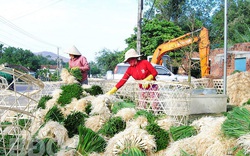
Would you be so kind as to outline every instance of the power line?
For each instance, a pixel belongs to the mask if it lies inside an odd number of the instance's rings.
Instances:
[[[11,40],[17,43],[25,46],[24,44],[19,42],[15,40],[13,40],[8,36],[3,35],[5,34],[1,34],[1,38],[6,38],[7,40]]]
[[[16,35],[15,33],[8,33],[8,32],[3,30],[0,30],[0,32],[2,31],[2,34],[1,32],[0,35],[1,39],[6,39],[18,44],[19,45],[21,45],[23,47],[30,47],[31,43],[30,42],[26,43],[28,42],[23,42],[24,38]],[[41,45],[37,44],[39,42],[34,42],[36,43],[32,43],[32,47],[36,47],[32,49],[36,49],[38,52],[38,49],[41,49]],[[7,42],[3,43],[8,46],[11,46],[6,44],[5,43]]]
[[[147,20],[148,20],[152,11],[156,0],[154,0],[150,10],[148,14]]]
[[[0,41],[0,43],[5,44],[3,45],[11,46],[9,45],[4,42]]]
[[[47,5],[41,7],[35,10],[29,12],[25,14],[24,14],[12,19],[13,20],[17,20],[26,16],[30,15],[39,11],[43,9],[53,5],[63,0],[58,0],[56,1],[51,3]]]
[[[33,35],[22,29],[6,19],[4,17],[0,16],[0,23],[1,21],[4,25],[5,24],[16,31],[17,31],[22,34],[31,38],[32,39],[36,40],[37,41],[53,47],[58,47],[58,46],[45,41]]]

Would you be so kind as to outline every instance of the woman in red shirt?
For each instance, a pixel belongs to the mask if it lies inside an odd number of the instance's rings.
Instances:
[[[82,84],[88,84],[88,72],[90,69],[89,65],[87,61],[86,57],[82,56],[82,55],[79,51],[75,46],[73,46],[68,50],[65,52],[68,53],[70,57],[69,64],[69,68],[79,68],[81,70],[82,76],[82,80],[79,82]]]
[[[114,93],[126,83],[130,76],[131,76],[136,80],[154,81],[156,80],[155,78],[157,75],[158,74],[156,70],[152,65],[151,63],[146,60],[141,60],[137,59],[142,55],[138,55],[136,51],[133,49],[129,49],[125,54],[125,58],[124,63],[128,62],[130,65],[120,81],[106,94],[110,95]],[[152,104],[152,108],[155,109],[159,106],[157,105],[155,101],[157,97],[154,96],[157,95],[153,93],[157,90],[158,90],[158,86],[156,84],[148,85],[148,83],[143,83],[145,84],[139,84],[139,86],[141,90],[140,97],[145,99],[148,96],[152,99],[150,100],[154,99],[154,104]],[[142,100],[141,98],[139,105],[145,108],[146,106],[146,100]]]

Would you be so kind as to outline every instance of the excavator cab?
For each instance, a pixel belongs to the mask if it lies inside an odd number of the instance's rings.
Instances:
[[[172,71],[172,66],[170,64],[171,60],[170,56],[165,54],[166,55],[162,55],[164,56],[162,57],[160,65],[161,65],[167,68]],[[147,60],[152,63],[151,61],[153,56],[151,55],[152,56],[147,56]]]

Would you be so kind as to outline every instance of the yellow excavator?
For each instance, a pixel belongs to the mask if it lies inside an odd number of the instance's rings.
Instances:
[[[210,68],[209,65],[209,61],[210,43],[209,38],[208,29],[204,27],[203,27],[200,29],[196,30],[196,31],[185,34],[177,38],[165,42],[157,47],[152,57],[151,62],[151,63],[156,64],[162,65],[162,57],[168,52],[170,52],[189,45],[196,42],[198,43],[200,60],[201,76],[203,78],[209,75]],[[200,32],[199,36],[192,36],[192,33],[199,32],[200,30]]]

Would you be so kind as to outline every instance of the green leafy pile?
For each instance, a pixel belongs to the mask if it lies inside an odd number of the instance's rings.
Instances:
[[[80,69],[78,68],[71,68],[69,72],[71,75],[75,77],[77,81],[81,81],[82,79],[82,74]]]
[[[75,84],[77,83],[73,84],[65,85],[61,86],[62,92],[60,95],[60,96],[57,101],[57,103],[61,105],[61,106],[65,106],[65,105],[70,103],[72,100],[72,98],[75,98],[80,99],[83,91],[83,89],[80,84]]]
[[[77,147],[77,151],[83,155],[83,156],[87,156],[91,153],[95,152],[99,153],[104,152],[105,149],[107,144],[105,140],[95,132],[90,129],[85,127],[81,125],[78,127],[79,135],[79,142]]]
[[[128,101],[126,102],[118,102],[114,103],[114,105],[111,109],[112,113],[115,114],[120,110],[124,108],[135,108],[135,103],[133,102]]]
[[[82,89],[91,95],[95,96],[98,95],[103,94],[103,91],[101,87],[97,85],[92,85],[91,88],[88,88]]]
[[[134,117],[135,118],[139,118],[137,117],[142,116],[146,117],[149,123],[154,123],[155,122],[157,118],[152,112],[148,112],[145,110],[140,110],[138,111],[137,111]]]
[[[99,133],[104,135],[105,136],[109,137],[113,137],[113,136],[121,131],[123,131],[126,127],[126,122],[121,119],[123,118],[119,117],[113,117],[109,119],[102,127],[99,131]]]
[[[42,96],[39,101],[38,104],[38,108],[40,108],[45,109],[46,107],[46,102],[51,99],[52,99],[52,96],[48,95],[44,95],[46,96]]]
[[[227,119],[223,122],[222,126],[222,130],[225,135],[231,137],[238,138],[241,136],[250,132],[250,113],[246,108],[242,107],[235,107],[233,110],[227,113]]]
[[[49,109],[44,118],[45,123],[46,122],[51,121],[49,120],[55,121],[60,123],[64,121],[64,117],[61,110],[57,107],[59,106],[54,105],[56,106],[54,106],[50,109]]]
[[[157,147],[157,151],[159,151],[166,148],[168,145],[170,141],[169,132],[161,128],[158,124],[154,123],[152,123],[146,126],[146,128],[147,132],[152,135],[154,135],[155,140]]]
[[[171,126],[170,129],[170,133],[174,141],[180,140],[181,139],[190,137],[197,134],[197,132],[194,126]]]
[[[65,120],[64,122],[64,126],[67,130],[68,131],[68,135],[70,138],[74,136],[74,134],[78,134],[78,126],[80,125],[84,125],[85,119],[87,116],[87,115],[81,112],[74,112],[70,114],[69,114]]]
[[[89,115],[92,109],[91,106],[92,108],[92,104],[89,102],[86,107],[85,109],[85,113]]]

